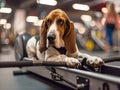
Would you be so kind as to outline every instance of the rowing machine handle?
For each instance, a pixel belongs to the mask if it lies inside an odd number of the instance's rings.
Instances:
[[[19,67],[28,66],[32,66],[33,64],[33,62],[31,61],[1,61],[0,64],[0,68],[4,68],[7,67],[5,68],[10,67]]]
[[[67,67],[67,64],[65,62],[61,62],[47,61],[41,61],[37,60],[33,61],[29,60],[24,60],[22,61],[1,61],[0,64],[0,68],[14,67],[22,67],[35,66],[63,66]]]

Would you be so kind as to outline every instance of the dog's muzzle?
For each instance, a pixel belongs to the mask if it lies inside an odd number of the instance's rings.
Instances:
[[[51,32],[47,35],[47,38],[51,44],[55,44],[54,43],[55,37],[56,39],[55,33]]]

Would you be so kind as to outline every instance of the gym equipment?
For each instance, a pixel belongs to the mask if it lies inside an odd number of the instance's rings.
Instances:
[[[22,67],[23,70],[26,70],[30,72],[34,73],[43,77],[51,80],[57,83],[59,83],[66,86],[70,87],[74,89],[81,90],[120,90],[120,68],[119,66],[115,66],[109,65],[106,64],[98,68],[95,68],[95,69],[90,66],[84,64],[82,67],[78,68],[68,68],[66,63],[64,62],[60,62],[42,61],[30,61],[30,60],[26,58],[25,60],[21,61],[14,61],[6,62],[8,61],[0,62],[0,68],[11,67]],[[111,62],[120,61],[120,59],[119,57],[115,57],[115,58],[106,59],[105,63],[106,62]]]
[[[83,62],[81,67],[71,68],[69,68],[65,62],[58,62],[44,61],[32,61],[28,58],[24,58],[23,52],[26,52],[24,51],[22,52],[19,52],[23,54],[23,58],[19,58],[18,56],[17,61],[5,62],[0,62],[0,68],[11,67],[22,67],[21,70],[26,70],[30,72],[34,73],[38,75],[51,80],[57,83],[59,83],[66,86],[70,87],[76,90],[76,89],[79,90],[120,90],[120,66],[108,65],[108,63],[113,62],[118,62],[120,61],[120,57],[107,58],[103,60],[107,63],[106,64],[100,67],[96,68],[94,68],[90,66]],[[16,55],[19,55],[19,53],[17,50]],[[23,44],[25,42],[22,42],[22,46]],[[30,38],[29,36],[28,38]],[[16,48],[18,48],[17,46]]]
[[[90,31],[92,32],[90,33],[92,38],[94,41],[94,43],[96,43],[98,47],[102,49],[103,51],[105,46],[105,45],[103,41],[100,39],[100,34],[99,36],[100,32],[98,30],[94,29]]]
[[[86,31],[84,34],[80,34],[76,29],[76,36],[77,38],[76,39],[78,47],[89,51],[103,51],[105,46],[104,42],[101,40],[102,39],[98,37],[101,36],[97,33],[99,33],[97,29],[96,31],[96,28],[91,28],[87,30]]]
[[[25,49],[27,41],[32,37],[31,35],[27,33],[23,33],[23,34],[17,36],[15,42],[15,51],[14,49],[15,53],[15,57],[17,61],[18,60],[19,61],[20,59],[20,61],[23,60],[24,57],[27,57],[26,49]]]
[[[28,58],[26,58],[22,61],[4,61],[0,62],[0,68],[14,67],[23,67],[36,66],[63,66],[67,67],[67,64],[65,62],[61,62],[57,63],[59,62],[47,61],[41,61],[37,60],[39,61],[35,60],[37,61],[32,61]]]

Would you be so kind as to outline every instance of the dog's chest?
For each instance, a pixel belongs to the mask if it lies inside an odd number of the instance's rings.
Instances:
[[[53,48],[54,48],[61,54],[66,54],[66,48],[65,47],[57,48],[53,46]]]

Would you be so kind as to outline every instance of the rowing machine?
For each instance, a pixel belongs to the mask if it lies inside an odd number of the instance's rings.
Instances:
[[[26,51],[24,48],[27,41],[31,36],[28,34],[23,34],[19,36],[18,36],[16,41],[17,41],[15,45],[15,52],[16,60],[19,62],[8,62],[10,63],[4,62],[0,62],[0,67],[22,67],[23,70],[27,70],[28,71],[36,74],[51,80],[61,84],[64,85],[71,87],[75,89],[86,90],[120,90],[120,78],[119,80],[120,74],[120,68],[119,66],[115,66],[109,65],[106,64],[96,69],[92,68],[94,67],[89,66],[84,63],[81,68],[68,68],[66,63],[64,62],[59,63],[57,62],[45,62],[35,61],[31,61],[28,59],[24,60],[24,57],[27,57],[26,52]],[[113,57],[115,58],[104,59],[105,63],[114,62],[119,62],[120,60],[120,58],[118,57]],[[58,67],[59,66],[61,67]]]
[[[100,70],[97,72],[92,71],[87,65],[83,65],[85,66],[81,68],[68,68],[67,64],[64,62],[60,62],[43,61],[31,61],[28,59],[24,59],[24,61],[2,62],[0,62],[0,68],[7,67],[24,67],[23,70],[27,70],[28,71],[36,74],[51,80],[58,83],[68,86],[74,89],[77,88],[79,90],[114,90],[120,90],[120,81],[119,76],[120,78],[120,73],[117,72],[120,72],[120,67],[116,67],[109,65],[106,64],[100,67]],[[106,62],[115,61],[120,61],[120,59],[116,58],[114,58],[115,60],[110,59],[110,61],[108,60],[106,60]],[[97,82],[99,83],[96,83]]]

